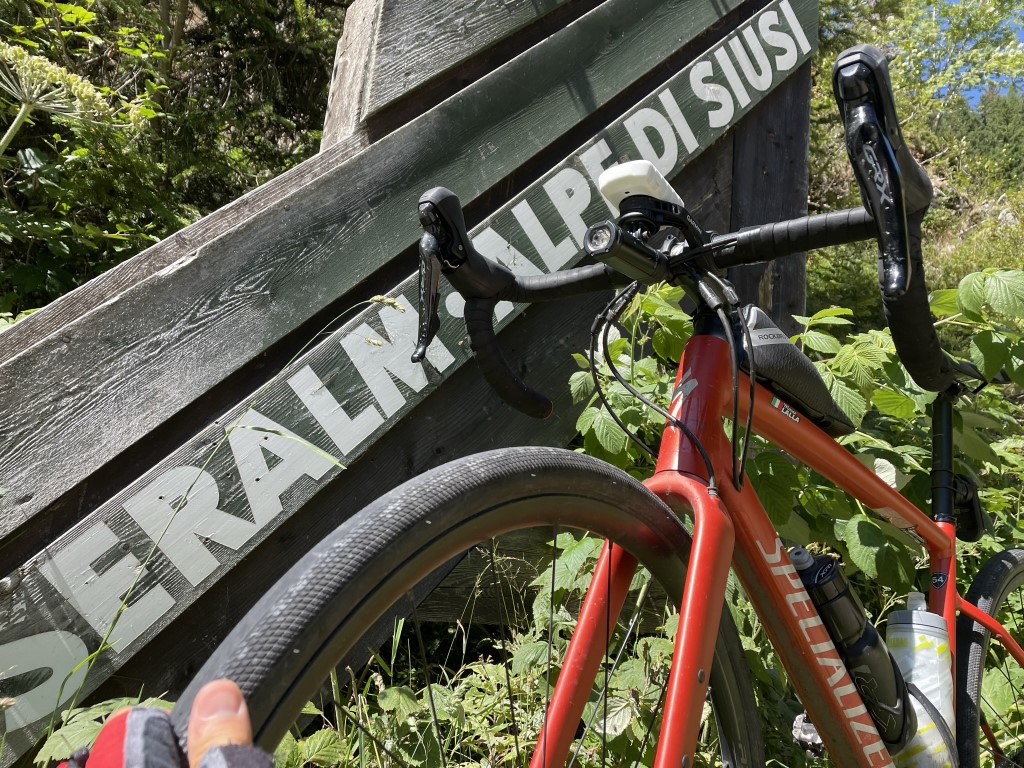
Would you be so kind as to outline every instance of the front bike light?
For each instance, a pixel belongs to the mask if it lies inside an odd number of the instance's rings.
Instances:
[[[615,238],[615,226],[610,220],[596,225],[591,226],[587,231],[585,238],[584,247],[587,253],[597,259],[600,259],[600,255],[606,252],[608,248],[613,242]]]
[[[607,264],[613,269],[632,279],[647,284],[670,278],[665,255],[624,230],[612,221],[606,221],[590,227],[585,234],[583,243],[585,252],[596,260]]]

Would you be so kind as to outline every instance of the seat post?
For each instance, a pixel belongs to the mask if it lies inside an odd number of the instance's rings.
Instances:
[[[956,481],[953,462],[953,403],[959,392],[950,389],[939,394],[933,403],[932,412],[932,518],[937,522],[956,524],[957,519],[955,499],[956,495]]]

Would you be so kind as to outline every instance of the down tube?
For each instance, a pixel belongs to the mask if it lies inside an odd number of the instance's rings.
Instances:
[[[739,492],[728,482],[721,487],[723,499],[733,516],[737,548],[733,566],[768,634],[805,708],[809,712],[834,764],[842,766],[880,767],[893,765],[888,752],[820,617],[750,483],[745,483]]]

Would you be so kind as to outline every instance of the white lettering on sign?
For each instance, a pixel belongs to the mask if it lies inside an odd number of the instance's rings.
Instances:
[[[403,296],[397,300],[407,309],[404,313],[387,306],[380,311],[379,317],[389,337],[385,339],[364,323],[342,338],[341,343],[352,363],[387,416],[393,416],[407,402],[392,379],[392,375],[417,393],[425,388],[428,382],[422,365],[410,361],[418,333],[418,315]],[[453,356],[441,345],[428,349],[428,359],[440,371],[455,361]]]
[[[785,16],[790,29],[796,39],[802,54],[808,54],[811,50],[811,46],[797,17],[793,9],[789,0],[783,0],[779,5],[780,9]]]
[[[200,541],[201,536],[237,551],[260,529],[261,524],[218,510],[219,493],[215,480],[210,474],[196,467],[187,466],[174,468],[162,474],[152,483],[124,503],[124,508],[191,584],[198,585],[221,564]]]
[[[54,630],[15,640],[0,646],[0,681],[9,680],[22,675],[44,672],[45,680],[31,690],[15,697],[15,703],[4,711],[6,730],[11,732],[27,726],[57,711],[74,696],[86,676],[86,665],[81,663],[88,655],[88,649],[80,638],[70,632]]]
[[[742,33],[742,43],[740,38],[734,38],[729,42],[729,46],[738,61],[746,79],[757,90],[763,92],[770,88],[773,77],[772,68],[761,42],[752,28],[748,27]],[[747,47],[756,60],[757,70],[748,53]]]
[[[589,225],[583,216],[591,201],[591,188],[586,179],[581,173],[573,168],[564,168],[543,184],[544,188],[559,214],[569,230],[578,247],[582,248],[583,239]]]
[[[516,274],[531,276],[544,273],[528,259],[516,248],[489,226],[472,239],[474,247],[484,256],[503,264]],[[496,305],[494,312],[496,319],[501,320],[514,310],[512,302],[502,301]],[[577,250],[573,248],[574,256]]]
[[[598,189],[598,180],[602,171],[614,164],[605,165],[605,161],[613,154],[605,138],[601,138],[590,147],[579,154],[578,158],[580,163],[587,173],[594,188]],[[618,217],[618,209],[608,199],[601,195],[610,212],[614,216]],[[545,258],[542,251],[542,258]]]
[[[751,99],[725,47],[722,47],[715,51],[715,57],[736,99],[737,104],[742,108],[747,106],[751,103]]]
[[[658,94],[658,98],[665,110],[674,128],[681,138],[688,153],[692,153],[699,148],[699,143],[693,131],[670,90],[666,89]]]
[[[671,174],[678,159],[678,144],[675,133],[669,121],[664,115],[652,108],[645,108],[637,111],[623,122],[625,127],[643,159],[650,161],[660,173],[667,176]],[[660,153],[654,146],[649,136],[656,135],[662,148]]]
[[[732,97],[728,90],[723,86],[711,81],[714,71],[714,67],[709,61],[697,61],[690,72],[690,85],[697,98],[707,102],[712,102],[718,104],[717,108],[708,113],[708,125],[713,128],[720,128],[729,124],[735,112]]]
[[[779,22],[779,15],[774,11],[767,11],[758,18],[758,30],[762,38],[770,46],[783,52],[775,57],[775,67],[781,71],[786,71],[792,68],[798,60],[798,53],[796,44],[791,36],[778,28]]]
[[[145,572],[139,560],[127,552],[101,573],[94,570],[93,564],[121,543],[111,529],[101,521],[92,526],[39,566],[39,570],[93,629],[103,637],[117,618],[116,624],[107,639],[116,652],[122,650],[168,611],[175,603],[163,586],[155,585],[141,595],[133,593],[130,605],[125,605],[125,596]]]
[[[554,272],[571,261],[578,251],[571,238],[566,237],[556,246],[536,215],[528,201],[523,200],[510,210],[531,244],[543,260],[548,272]],[[485,231],[494,231],[489,229]]]
[[[229,429],[228,440],[256,525],[262,527],[275,518],[283,508],[279,497],[304,475],[316,481],[334,466],[333,462],[304,440],[254,409],[250,409]],[[276,460],[272,469],[268,463],[268,456]]]
[[[366,405],[354,418],[350,417],[311,368],[307,365],[287,380],[289,385],[310,413],[344,455],[351,453],[379,427],[384,423],[384,418],[373,405]]]

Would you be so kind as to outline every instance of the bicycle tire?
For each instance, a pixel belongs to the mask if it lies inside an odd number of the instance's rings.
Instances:
[[[1024,765],[1024,671],[1002,648],[990,648],[991,635],[984,627],[962,614],[957,621],[957,699],[956,708],[957,744],[960,768],[997,765],[1006,767]],[[1024,640],[1020,600],[1024,598],[1024,550],[1013,549],[1001,552],[990,558],[979,571],[965,597],[985,613],[998,619],[1020,643]],[[991,738],[983,727],[986,723],[992,734]],[[1004,759],[997,759],[1000,751]]]
[[[171,714],[184,745],[188,713],[196,690],[208,681],[225,676],[238,682],[248,701],[256,744],[272,751],[332,670],[360,644],[359,635],[397,612],[395,606],[410,592],[421,605],[424,596],[414,588],[426,578],[429,588],[452,567],[461,552],[506,533],[539,524],[557,526],[556,530],[583,529],[622,545],[665,584],[668,597],[678,606],[685,569],[679,553],[688,551],[689,537],[676,515],[636,480],[601,461],[570,451],[546,448],[516,448],[483,453],[446,464],[407,482],[351,517],[290,570],[241,621],[192,681]],[[763,740],[745,656],[729,612],[724,606],[711,678],[714,732],[725,764],[733,766],[763,765]]]

